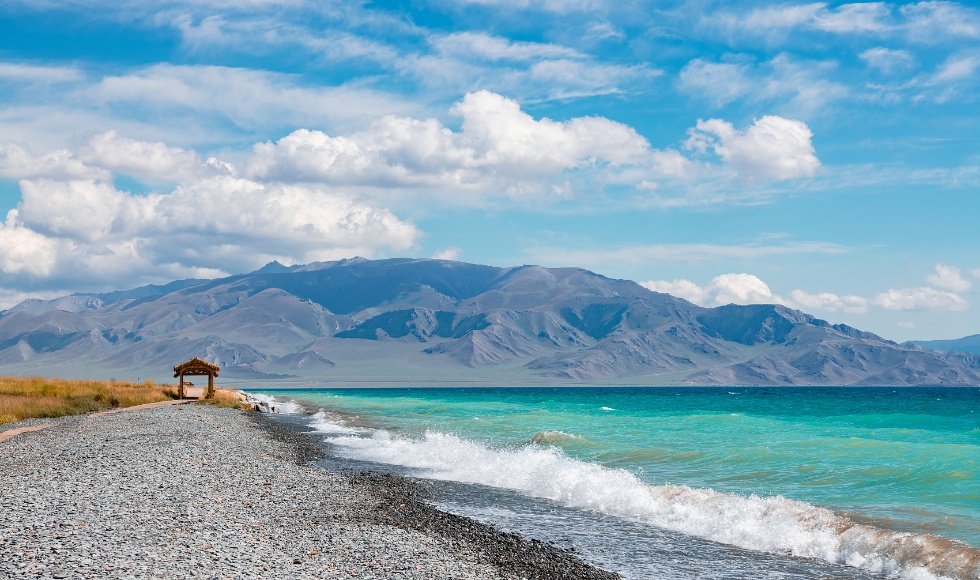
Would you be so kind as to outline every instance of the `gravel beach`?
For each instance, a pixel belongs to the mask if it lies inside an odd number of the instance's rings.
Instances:
[[[19,434],[0,445],[0,578],[173,578],[192,577],[221,578],[616,578],[613,574],[588,566],[570,553],[536,541],[502,533],[486,525],[429,507],[424,486],[405,478],[375,474],[335,474],[307,465],[323,453],[314,438],[258,414],[198,404],[182,404],[113,414],[4,425],[4,430],[29,424],[52,423],[51,428]]]

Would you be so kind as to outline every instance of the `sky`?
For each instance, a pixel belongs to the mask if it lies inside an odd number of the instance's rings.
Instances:
[[[5,0],[0,15],[0,309],[23,300],[249,272],[273,260],[288,264],[344,258],[430,257],[501,266],[581,267],[705,305],[778,303],[898,341],[958,338],[980,332],[980,9],[958,2],[803,3],[609,0],[429,0],[378,2],[315,0]]]

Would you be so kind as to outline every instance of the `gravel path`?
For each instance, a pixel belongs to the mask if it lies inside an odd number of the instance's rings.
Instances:
[[[185,404],[94,417],[66,418],[43,430],[21,434],[0,444],[0,577],[107,578],[412,578],[612,578],[611,574],[587,566],[568,553],[540,543],[497,532],[488,526],[434,510],[424,502],[424,490],[404,478],[333,474],[305,465],[322,451],[313,439],[255,414],[197,404]]]

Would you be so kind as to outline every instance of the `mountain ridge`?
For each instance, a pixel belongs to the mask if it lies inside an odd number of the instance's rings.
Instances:
[[[182,280],[125,291],[26,301],[0,314],[0,372],[56,372],[67,374],[162,377],[169,367],[197,355],[223,367],[222,375],[236,380],[344,384],[573,384],[941,385],[980,385],[980,355],[934,351],[910,344],[901,345],[872,334],[779,305],[700,307],[682,299],[649,290],[632,281],[611,279],[580,268],[548,268],[532,265],[505,268],[434,259],[393,258],[382,260],[353,259],[288,266],[273,262],[253,272],[211,280]]]

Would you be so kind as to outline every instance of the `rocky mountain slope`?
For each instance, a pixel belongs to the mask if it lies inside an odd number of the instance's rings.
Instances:
[[[0,373],[168,379],[171,366],[196,355],[222,366],[222,378],[290,383],[367,384],[464,384],[837,385],[980,385],[980,355],[933,351],[914,345],[901,345],[843,325],[834,325],[780,305],[699,307],[681,299],[648,290],[631,281],[609,279],[581,269],[530,266],[500,268],[440,260],[395,259],[374,261],[354,259],[289,267],[274,263],[252,273],[215,280],[190,280],[111,293],[26,301],[0,314]]]

